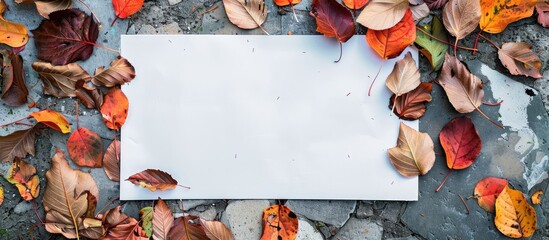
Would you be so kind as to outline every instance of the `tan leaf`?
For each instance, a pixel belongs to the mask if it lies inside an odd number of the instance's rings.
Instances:
[[[438,79],[439,83],[444,89],[453,107],[460,113],[468,113],[473,111],[481,105],[484,94],[482,83],[478,77],[468,71],[465,65],[462,64],[460,60],[446,53],[445,61]]]
[[[49,63],[43,62],[36,62],[32,64],[33,69],[38,73],[39,77],[44,84],[44,94],[51,95],[59,98],[66,97],[75,97],[76,82],[79,80],[83,80],[88,81],[91,77],[80,65],[73,63],[67,65],[59,66],[55,66]]]
[[[261,26],[264,22],[266,20],[267,14],[265,3],[265,0],[223,0],[224,7],[228,17],[231,22],[240,28],[245,29],[254,29],[258,27],[262,28]]]
[[[426,3],[423,3],[418,5],[412,6],[410,6],[414,20],[416,23],[422,19],[428,16],[429,16],[430,10]]]
[[[49,19],[49,14],[56,11],[63,10],[71,8],[72,2],[72,0],[35,0],[36,7],[39,14],[43,17],[47,19]]]
[[[200,222],[208,238],[212,240],[234,240],[234,238],[231,232],[222,222],[216,221],[208,221],[200,218]]]
[[[146,236],[145,230],[144,232],[140,225],[138,221],[132,217],[128,216],[121,212],[121,208],[122,207],[118,206],[114,208],[109,210],[104,214],[103,221],[103,227],[105,232],[105,236],[101,239],[110,240],[146,240],[150,239]]]
[[[495,224],[500,232],[509,237],[516,238],[527,238],[533,235],[537,226],[536,210],[531,206],[528,203],[522,192],[512,189],[507,185],[497,198],[495,205],[496,212],[495,219]]]
[[[68,164],[64,153],[57,149],[52,161],[52,166],[46,173],[47,184],[43,199],[44,209],[46,213],[45,227],[48,232],[61,234],[68,238],[76,238],[78,232],[90,227],[94,228],[98,225],[85,225],[83,220],[88,210],[88,194],[92,194],[96,198],[100,195],[96,183],[90,174],[77,170],[73,170]]]
[[[397,61],[392,71],[387,78],[386,85],[389,89],[392,92],[398,97],[405,93],[409,92],[415,89],[421,83],[419,70],[416,65],[416,63],[409,51],[402,60]]]
[[[431,138],[428,134],[419,132],[409,127],[401,122],[399,135],[397,143],[397,146],[388,150],[390,160],[393,165],[401,175],[409,177],[413,176],[424,175],[431,169],[434,164],[435,160],[434,145]]]
[[[480,18],[481,11],[480,10],[480,0],[451,0],[443,7],[443,21],[444,25],[448,31],[451,35],[456,37],[456,41],[462,39],[473,31],[478,25]]]
[[[369,29],[378,30],[383,30],[388,29],[396,25],[405,15],[406,11],[409,7],[409,0],[371,0],[366,6],[356,20],[359,23]]]
[[[116,182],[120,181],[120,141],[118,140],[114,140],[109,146],[106,151],[103,159],[104,169],[109,179]]]
[[[160,198],[158,198],[158,202],[154,208],[153,218],[152,223],[153,221],[153,240],[167,240],[169,231],[172,227],[174,221],[174,217],[171,210],[165,202]]]
[[[5,162],[11,161],[17,157],[23,158],[27,156],[27,154],[34,156],[35,152],[35,139],[39,132],[39,128],[37,126],[24,130],[17,131],[7,136],[0,136],[0,161]]]
[[[103,93],[94,86],[90,86],[83,80],[78,80],[75,85],[75,94],[78,99],[82,104],[88,108],[94,108],[99,110],[103,103]]]
[[[152,169],[148,169],[130,176],[127,180],[134,184],[135,184],[148,189],[152,191],[161,190],[159,191],[164,191],[169,189],[173,189],[177,186],[178,182],[174,179],[173,179],[171,175],[163,171],[159,170]]]
[[[34,166],[18,158],[13,161],[12,166],[9,170],[7,175],[5,176],[6,180],[17,187],[19,193],[24,200],[29,201],[34,199],[38,197],[40,189],[40,182]]]
[[[102,67],[97,68],[95,72],[95,76],[91,80],[95,85],[100,86],[112,87],[116,85],[121,85],[125,83],[129,82],[135,78],[135,69],[127,59],[126,59],[119,56],[110,63],[110,68],[106,70]]]
[[[542,65],[540,58],[533,52],[530,44],[523,42],[511,42],[507,43],[504,43],[498,53],[499,58],[505,67],[509,70],[511,74],[516,75],[524,75],[528,77],[539,78],[543,77],[540,72]]]

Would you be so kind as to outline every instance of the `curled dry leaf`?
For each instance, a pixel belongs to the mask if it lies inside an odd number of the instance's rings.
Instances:
[[[49,110],[44,110],[32,113],[28,116],[33,118],[38,122],[44,124],[49,127],[57,131],[64,133],[70,133],[71,129],[69,123],[63,115],[58,112],[51,110],[47,109]]]
[[[481,150],[482,144],[480,137],[471,119],[467,117],[457,117],[444,126],[439,135],[440,142],[445,152],[448,168],[456,170],[467,168],[475,162]]]
[[[152,234],[154,240],[168,240],[168,234],[173,225],[174,217],[171,210],[165,202],[159,197],[154,209],[152,222],[153,228],[153,236]]]
[[[436,40],[419,30],[417,30],[416,35],[415,43],[421,47],[420,51],[429,61],[434,70],[437,71],[440,69],[444,61],[445,54],[448,49],[448,45],[440,41]],[[421,28],[428,33],[437,38],[447,42],[448,40],[448,36],[440,20],[437,16],[434,16],[432,20],[431,25],[426,25]]]
[[[456,46],[458,40],[462,39],[472,32],[477,26],[480,19],[480,4],[479,0],[450,0],[444,7],[442,15],[444,25],[448,31],[452,36],[456,37]]]
[[[416,37],[416,28],[411,11],[407,10],[401,21],[391,28],[384,30],[379,30],[367,29],[366,39],[372,49],[380,56],[385,59],[393,58],[400,55],[404,49],[412,43],[413,43]]]
[[[21,106],[27,102],[28,90],[25,84],[25,75],[23,69],[23,58],[19,55],[17,55],[9,51],[5,50],[0,50],[0,55],[2,55],[2,67],[0,71],[2,75],[2,87],[1,98],[6,105],[13,107]]]
[[[350,11],[334,0],[313,0],[311,7],[311,13],[315,18],[317,26],[316,31],[327,37],[335,37],[338,42],[345,42],[353,36],[355,32],[355,27],[352,15]]]
[[[104,102],[100,110],[102,114],[103,120],[108,128],[115,130],[119,130],[125,122],[127,117],[129,104],[128,100],[124,93],[118,88],[111,88],[104,97]]]
[[[24,161],[17,157],[13,162],[11,167],[5,177],[7,181],[16,186],[21,196],[24,200],[29,201],[34,199],[38,197],[40,189],[40,181],[37,174],[34,166]]]
[[[412,57],[411,53],[409,51],[403,59],[396,62],[392,71],[388,76],[386,81],[386,85],[389,90],[395,94],[397,98],[404,94],[413,90],[418,87],[421,82],[419,70],[416,62]]]
[[[138,173],[134,174],[127,179],[126,180],[134,184],[148,189],[152,191],[158,191],[156,190],[164,191],[170,189],[174,189],[179,183],[174,179],[173,179],[171,175],[163,171],[159,170],[152,169],[148,169]]]
[[[183,217],[179,217],[174,220],[174,224],[172,228],[169,232],[169,239],[187,240],[190,239],[205,240],[209,239],[205,232],[204,228],[200,222],[200,218],[195,216],[187,216]]]
[[[83,167],[87,167],[94,168],[102,167],[103,147],[103,142],[100,136],[96,133],[86,128],[79,128],[72,133],[68,140],[67,145],[68,152],[70,157],[76,165]]]
[[[139,223],[135,218],[128,216],[121,212],[121,206],[116,206],[116,207],[107,211],[104,215],[102,221],[103,229],[105,233],[104,237],[101,239],[118,240],[148,240],[149,238],[139,224]],[[152,214],[152,211],[148,213],[148,214]]]
[[[445,5],[448,0],[424,0],[424,1],[428,6],[431,10],[433,10],[441,8]]]
[[[121,18],[123,19],[128,17],[133,14],[137,13],[142,7],[144,3],[144,0],[112,0],[112,4],[116,15],[116,18]]]
[[[542,197],[541,196],[543,195],[543,191],[542,190],[538,190],[536,191],[532,194],[531,199],[532,204],[536,205],[541,204]]]
[[[78,80],[75,84],[75,88],[74,92],[76,96],[81,103],[88,108],[95,108],[99,110],[103,103],[103,96],[102,92],[92,85],[92,86],[88,85],[84,80]]]
[[[391,28],[401,21],[405,14],[409,8],[409,0],[371,0],[358,17],[356,21],[369,29],[376,30],[383,30]]]
[[[508,184],[508,181],[505,179],[493,177],[488,177],[481,180],[476,184],[473,197],[477,199],[479,206],[488,212],[495,212],[495,204],[496,200],[499,195],[505,188]]]
[[[342,0],[342,3],[348,8],[353,10],[357,10],[362,8],[370,1],[368,0]]]
[[[391,162],[395,168],[401,175],[409,177],[413,176],[424,175],[431,169],[434,164],[435,160],[434,145],[431,138],[428,134],[419,132],[409,127],[401,122],[399,136],[397,142],[397,146],[388,150],[389,157]]]
[[[17,131],[7,136],[0,136],[0,158],[1,162],[13,161],[16,157],[23,158],[27,156],[27,154],[34,156],[35,152],[35,139],[39,132],[39,127],[35,126],[34,127],[24,130]]]
[[[393,109],[392,103],[396,105],[393,112],[397,115],[402,119],[407,120],[416,120],[422,117],[426,111],[425,103],[432,100],[431,94],[432,88],[432,83],[422,82],[417,88],[408,93],[404,94],[395,101],[396,94],[393,94],[390,100],[390,108]]]
[[[146,236],[150,238],[152,236],[153,226],[153,207],[145,207],[141,209],[140,209],[139,213],[140,219],[140,226],[142,227],[146,234]]]
[[[43,17],[47,19],[49,18],[49,14],[53,12],[67,9],[71,8],[72,2],[72,0],[34,0],[38,13]]]
[[[522,192],[510,188],[507,185],[497,198],[495,205],[496,214],[495,217],[495,225],[500,232],[509,237],[516,238],[527,238],[533,235],[537,226],[536,210],[531,206],[528,203]]]
[[[438,81],[445,91],[453,107],[460,113],[468,113],[473,111],[481,105],[484,94],[482,83],[478,77],[469,72],[465,65],[462,64],[460,60],[446,53],[445,57],[445,61],[438,79]]]
[[[108,178],[113,181],[117,182],[120,181],[120,141],[118,140],[114,140],[109,146],[106,151],[103,159],[104,169]]]
[[[204,230],[207,237],[211,240],[234,240],[234,238],[231,232],[222,222],[216,221],[208,221],[200,218],[200,222]]]
[[[546,28],[549,27],[549,3],[537,3],[535,7],[538,15],[537,20],[539,24]]]
[[[295,239],[298,231],[298,219],[296,214],[290,210],[287,206],[283,205],[275,204],[263,210],[263,232],[262,236],[260,240],[291,240]]]
[[[88,81],[91,77],[80,65],[73,63],[61,66],[55,66],[49,63],[41,62],[34,62],[32,65],[33,69],[37,72],[44,85],[43,90],[44,94],[54,96],[59,98],[66,97],[76,97],[76,84],[79,80]]]
[[[523,42],[511,42],[509,43],[504,43],[498,51],[498,55],[500,60],[507,69],[514,75],[524,75],[528,77],[539,78],[543,77],[540,72],[542,65],[540,58],[533,52],[530,44]]]
[[[73,8],[54,12],[49,15],[50,19],[42,22],[38,28],[32,31],[34,35],[35,43],[38,53],[37,57],[42,60],[50,62],[55,65],[65,65],[80,60],[85,60],[89,58],[93,52],[94,45],[98,37],[98,25],[89,15],[78,9]]]
[[[102,67],[96,68],[95,75],[92,79],[92,83],[98,86],[112,87],[116,85],[121,85],[129,82],[135,78],[135,69],[127,59],[126,59],[119,56],[110,63],[110,68],[106,70]]]
[[[261,26],[265,21],[267,16],[267,12],[265,4],[265,0],[223,0],[224,7],[228,17],[231,22],[238,27],[244,29],[254,29],[260,27],[266,34],[266,32]]]
[[[7,7],[4,1],[0,1],[0,42],[14,48],[23,47],[28,41],[29,37],[25,25],[8,21],[4,19],[3,15]]]
[[[500,33],[506,28],[508,24],[533,15],[534,7],[538,0],[480,0],[481,10],[480,26],[481,30],[490,33]]]

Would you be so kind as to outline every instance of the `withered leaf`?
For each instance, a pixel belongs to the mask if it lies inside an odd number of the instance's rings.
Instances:
[[[43,124],[57,131],[64,133],[70,133],[71,130],[69,122],[66,119],[62,114],[53,110],[47,109],[48,110],[44,110],[36,112],[32,112],[28,117],[32,117],[33,118],[38,122]]]
[[[390,100],[390,104],[389,108],[393,109],[392,103],[396,104],[393,111],[400,118],[406,120],[416,120],[420,118],[425,114],[426,110],[425,103],[432,100],[431,94],[432,88],[432,83],[422,82],[417,88],[397,98],[396,103],[395,100],[396,95],[394,93]]]
[[[120,179],[120,141],[118,140],[114,140],[109,146],[106,151],[103,160],[104,169],[108,178],[113,181],[118,182]]]
[[[174,220],[173,226],[169,232],[169,239],[186,240],[190,240],[186,237],[190,235],[190,239],[205,240],[210,238],[207,236],[204,228],[200,222],[200,218],[195,216],[186,216],[184,217],[179,217]]]
[[[409,0],[372,0],[366,6],[356,20],[359,23],[369,29],[378,30],[383,30],[388,29],[396,25],[404,16],[406,12],[409,8]]]
[[[2,91],[1,98],[6,105],[13,107],[21,106],[27,102],[28,90],[25,84],[25,81],[23,69],[23,58],[19,55],[17,55],[9,51],[5,50],[0,50],[0,55],[1,53],[3,59],[2,64],[2,68],[0,71],[2,74]]]
[[[153,207],[147,206],[149,207],[145,207],[139,210],[140,222],[140,226],[142,227],[146,234],[146,236],[150,238],[152,236],[153,226],[153,221],[152,223],[153,217]]]
[[[536,205],[541,204],[542,197],[541,196],[543,195],[543,191],[542,190],[538,190],[536,191],[532,194],[531,199],[532,204]]]
[[[152,222],[153,224],[153,239],[158,240],[167,240],[169,231],[172,227],[174,221],[174,217],[171,210],[165,202],[159,197],[154,210]]]
[[[311,6],[311,13],[315,18],[317,26],[316,31],[327,37],[335,37],[338,42],[345,42],[353,36],[355,32],[355,26],[351,12],[335,0],[314,0]]]
[[[536,11],[538,15],[537,20],[539,24],[546,28],[549,27],[549,2],[545,3],[537,3],[535,7]]]
[[[459,39],[462,39],[474,30],[477,26],[480,19],[480,0],[450,0],[444,7],[442,16],[444,25],[450,34],[456,37],[456,44]]]
[[[135,174],[131,176],[126,180],[134,184],[148,189],[152,191],[156,191],[158,190],[162,191],[170,189],[174,189],[179,183],[174,179],[173,179],[171,175],[163,171],[154,169],[148,169],[141,172]]]
[[[39,14],[46,19],[49,18],[49,14],[56,11],[68,9],[70,8],[72,4],[72,0],[34,0],[35,4],[36,4],[36,8]]]
[[[104,214],[103,219],[103,227],[105,234],[103,239],[116,240],[147,240],[149,239],[146,235],[145,231],[141,227],[138,221],[132,217],[128,216],[121,212],[121,206],[117,206],[114,208],[109,210]]]
[[[540,58],[533,52],[530,44],[523,42],[510,42],[508,43],[504,43],[498,51],[498,55],[500,60],[507,69],[514,75],[524,75],[528,77],[539,78],[543,77],[540,72],[542,65]]]
[[[24,200],[29,201],[34,199],[38,197],[40,189],[40,181],[37,174],[34,166],[26,162],[19,158],[17,158],[13,161],[12,166],[9,170],[7,175],[5,176],[6,180],[17,187],[19,193]]]
[[[104,71],[104,67],[100,67],[96,69],[95,74],[91,81],[98,86],[112,87],[116,85],[121,85],[129,82],[135,78],[135,69],[127,59],[126,59],[119,56],[110,63],[110,68]]]
[[[3,187],[0,183],[0,206],[1,206],[4,200],[4,192]]]
[[[103,103],[103,93],[98,89],[94,86],[91,86],[87,84],[84,80],[78,80],[75,84],[75,91],[74,91],[76,96],[81,103],[88,108],[94,108],[99,110]]]
[[[480,28],[483,31],[491,33],[501,33],[510,23],[532,16],[535,4],[542,1],[532,0],[480,0],[481,9]]]
[[[397,146],[388,150],[389,157],[392,164],[401,175],[408,177],[424,175],[431,169],[434,164],[435,160],[434,145],[432,140],[428,134],[419,132],[409,127],[401,122],[400,125],[400,130],[397,143]]]
[[[17,131],[9,135],[5,136],[0,136],[0,160],[3,162],[13,161],[16,157],[23,158],[27,156],[27,154],[34,156],[35,152],[35,139],[39,132],[39,127],[35,126],[34,127],[24,130]]]
[[[0,1],[0,42],[10,46],[10,47],[17,48],[24,46],[28,41],[29,37],[25,25],[8,21],[4,19],[3,15],[6,9],[8,9],[4,1]]]
[[[222,222],[216,221],[208,221],[200,218],[200,222],[204,230],[207,237],[212,240],[234,240],[234,238],[230,230]]]
[[[276,204],[271,206],[270,206],[263,210],[263,220],[262,222],[263,232],[262,236],[260,240],[286,240],[295,239],[298,232],[298,220],[297,215],[293,212],[285,205]]]
[[[267,16],[267,12],[264,0],[223,0],[224,7],[228,17],[231,22],[238,27],[244,29],[254,29],[260,27],[266,34],[266,32],[261,26],[265,21]]]
[[[386,80],[386,87],[398,97],[405,93],[409,92],[415,89],[421,83],[419,70],[417,66],[416,62],[412,57],[410,52],[408,52],[403,59],[396,62],[392,71],[389,75]]]
[[[484,94],[482,83],[478,77],[470,73],[466,66],[462,64],[460,60],[446,53],[445,57],[445,61],[438,79],[439,83],[444,89],[453,107],[460,113],[468,113],[473,111],[481,105]]]
[[[55,66],[49,63],[41,62],[36,62],[32,64],[33,69],[37,72],[44,85],[43,92],[48,95],[52,95],[59,98],[66,97],[76,97],[75,89],[76,91],[76,82],[80,80],[89,81],[90,76],[80,65],[73,63],[67,65],[59,66]]]
[[[428,6],[431,10],[433,10],[441,8],[445,5],[448,0],[424,0],[424,1]]]
[[[108,128],[115,130],[120,130],[124,124],[126,120],[128,112],[129,104],[128,100],[125,94],[120,89],[115,87],[110,89],[104,97],[104,102],[100,110],[104,122]]]

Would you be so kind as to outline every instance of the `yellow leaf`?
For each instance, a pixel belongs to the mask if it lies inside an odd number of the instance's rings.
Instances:
[[[532,16],[536,0],[481,0],[481,10],[480,27],[482,31],[493,33],[501,33],[507,26],[507,25],[518,20]]]
[[[0,42],[8,45],[11,47],[20,47],[24,45],[28,42],[28,32],[25,26],[21,24],[8,21],[3,18],[3,14],[6,10],[6,6],[4,2],[0,0]]]
[[[543,195],[543,191],[542,190],[538,190],[532,194],[531,198],[532,204],[536,205],[541,203],[541,195]]]
[[[523,238],[532,236],[536,229],[537,221],[536,213],[533,207],[529,205],[524,196],[523,193],[517,190],[510,189],[507,185],[504,190],[500,194],[496,200],[495,207],[496,209],[495,224],[499,231],[508,237],[517,238]]]
[[[44,111],[34,112],[29,115],[29,117],[34,117],[36,121],[44,124],[53,129],[54,129],[63,133],[70,133],[71,129],[69,124],[65,117],[61,114],[55,111],[51,110],[42,110]]]
[[[24,200],[29,201],[38,197],[40,189],[39,179],[34,166],[24,161],[17,157],[13,162],[11,167],[5,177],[10,183],[15,185],[19,191],[20,195]]]
[[[0,185],[0,205],[2,205],[4,198],[4,193],[2,185]]]

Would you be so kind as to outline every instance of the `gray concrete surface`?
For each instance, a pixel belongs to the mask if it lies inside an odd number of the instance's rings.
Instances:
[[[447,170],[441,147],[438,143],[438,133],[447,122],[459,114],[452,109],[442,88],[433,86],[433,102],[429,104],[426,116],[420,122],[421,130],[428,133],[435,142],[437,158],[434,168],[425,176],[420,178],[420,196],[418,202],[353,201],[343,202],[315,201],[289,201],[288,205],[300,216],[300,239],[505,239],[493,225],[493,215],[482,211],[473,199],[466,202],[472,212],[468,215],[458,196],[470,196],[477,181],[485,176],[496,176],[508,178],[514,187],[529,194],[538,189],[549,192],[547,176],[549,147],[549,121],[547,111],[549,107],[549,31],[536,24],[533,17],[510,25],[504,33],[489,36],[494,42],[523,41],[531,43],[543,62],[542,79],[536,80],[519,76],[511,76],[497,58],[497,50],[482,39],[479,44],[480,54],[474,55],[459,49],[458,54],[485,83],[486,101],[507,100],[499,107],[481,107],[492,119],[499,120],[507,127],[504,131],[496,128],[476,113],[469,114],[479,131],[484,144],[480,157],[471,168],[454,172],[440,192],[434,192]],[[125,34],[264,34],[261,30],[239,30],[228,21],[221,0],[147,0],[142,10],[128,20],[119,20],[112,29],[109,25],[114,16],[110,1],[83,0],[89,4],[102,22],[98,43],[115,49],[119,48],[119,35]],[[210,219],[224,220],[232,230],[239,240],[257,237],[261,226],[258,220],[261,209],[274,201],[198,200],[182,202],[188,212]],[[38,239],[63,239],[47,233],[41,228],[32,203],[24,202],[18,194],[16,188],[0,177],[0,183],[5,189],[5,201],[0,207],[0,239],[29,239],[31,235]],[[35,101],[39,104],[32,110],[27,107],[11,108],[0,104],[0,123],[10,122],[26,116],[33,111],[50,107],[64,114],[74,126],[74,99],[58,99],[42,95],[40,81],[30,65],[37,59],[32,38],[22,54],[25,61],[26,82],[30,91],[29,102]],[[277,7],[267,1],[268,17],[264,27],[271,34],[316,34],[314,20],[308,14],[312,0],[305,0],[296,7],[300,23],[295,22],[290,12],[280,15]],[[45,173],[49,168],[55,146],[63,149],[68,137],[52,130],[44,130],[36,143],[36,156],[27,158],[37,169],[43,191],[45,187]],[[24,23],[30,29],[36,28],[42,20],[31,5],[17,5],[8,0],[11,11],[5,14],[6,19]],[[99,209],[118,197],[118,184],[108,180],[102,169],[84,169],[92,174],[100,187]],[[97,111],[80,108],[80,125],[97,131],[105,142],[105,149],[115,134],[104,127]],[[535,207],[538,217],[538,229],[532,239],[549,239],[549,198],[545,197],[541,205]],[[90,59],[79,63],[92,74],[96,67],[108,64],[117,54],[97,48]],[[113,202],[122,205],[124,212],[136,218],[139,208],[151,205],[151,201]],[[420,58],[422,81],[431,81],[436,78],[425,58]],[[0,129],[0,135],[6,135],[22,127],[12,126]],[[179,201],[168,201],[175,214],[181,214]],[[38,214],[43,217],[42,195],[35,201]],[[474,36],[460,41],[462,45],[473,46]],[[4,174],[9,164],[0,164],[0,173]],[[77,0],[73,6],[85,9]],[[358,27],[358,33],[364,33],[364,28]]]

